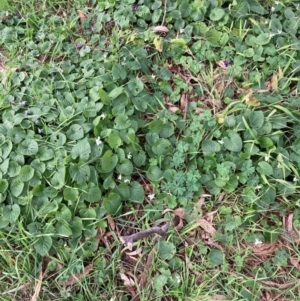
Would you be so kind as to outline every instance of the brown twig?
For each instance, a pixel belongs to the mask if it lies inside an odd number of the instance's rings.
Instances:
[[[127,246],[129,250],[132,250],[133,242],[149,236],[153,234],[157,234],[161,236],[165,236],[169,228],[170,224],[171,223],[167,223],[160,227],[158,226],[154,226],[148,229],[144,230],[141,231],[128,236],[121,236],[119,237],[121,242],[126,246]]]

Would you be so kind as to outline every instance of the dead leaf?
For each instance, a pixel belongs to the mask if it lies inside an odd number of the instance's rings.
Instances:
[[[213,220],[214,216],[217,212],[219,210],[214,210],[216,211],[212,211],[205,214],[205,217],[207,221],[211,224]]]
[[[41,270],[39,274],[38,280],[36,286],[35,285],[35,290],[33,296],[31,297],[31,301],[36,301],[38,299],[42,283],[43,275],[43,271]]]
[[[221,60],[216,62],[221,68],[225,70],[228,66],[227,64],[226,66],[226,62]]]
[[[188,102],[187,94],[183,93],[182,94],[180,100],[180,107],[183,114],[183,119],[186,119],[187,112]]]
[[[299,270],[300,269],[300,265],[299,264],[300,258],[294,259],[296,258],[290,258],[289,260],[292,265],[297,269]]]
[[[134,290],[135,284],[135,283],[133,279],[128,277],[123,273],[120,273],[120,276],[123,281],[124,285],[125,285],[132,296],[133,297],[135,297],[137,295],[135,289]]]
[[[198,225],[208,233],[210,234],[214,234],[216,231],[216,229],[205,219],[200,219],[195,223],[200,224]]]
[[[59,282],[60,285],[69,286],[71,286],[75,284],[81,279],[88,275],[93,268],[93,264],[90,264],[85,267],[83,272],[74,274],[75,275],[71,275],[67,281],[68,282]]]
[[[143,249],[142,247],[138,248],[137,250],[130,252],[126,252],[127,255],[130,256],[138,255],[142,253]]]
[[[107,217],[108,223],[110,227],[111,230],[114,231],[116,227],[115,223],[112,217],[110,217],[112,216],[108,214]]]
[[[128,277],[123,273],[120,273],[120,276],[123,281],[124,285],[127,286],[135,286],[135,284],[134,280]]]
[[[286,228],[288,232],[292,232],[293,230],[293,213],[290,213],[287,218],[286,224]]]
[[[168,33],[169,31],[169,29],[165,26],[158,26],[154,27],[152,31],[156,33],[156,32],[161,33]]]
[[[180,219],[184,219],[184,213],[185,215],[184,210],[184,208],[178,208],[173,211],[175,215],[179,217]]]
[[[297,284],[299,284],[300,280],[299,278],[298,280],[290,282],[284,283],[282,284],[271,281],[265,281],[261,280],[260,282],[263,284],[273,287],[276,287],[282,290],[286,289]]]
[[[146,263],[144,267],[144,271],[141,275],[140,279],[139,284],[140,289],[142,289],[145,285],[147,281],[148,277],[148,271],[149,271],[153,261],[153,258],[156,252],[157,247],[155,246],[149,254],[147,258],[147,259]]]
[[[80,19],[80,22],[83,23],[83,22],[86,18],[87,17],[85,13],[81,10],[77,10],[78,15]]]
[[[181,110],[177,107],[175,106],[171,106],[167,108],[169,109],[168,110],[174,113],[178,112],[179,111]]]
[[[275,244],[262,243],[254,247],[252,250],[255,254],[262,255],[270,255],[275,252],[275,251],[277,247]]]

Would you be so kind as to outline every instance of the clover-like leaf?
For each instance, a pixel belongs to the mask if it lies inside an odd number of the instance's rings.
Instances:
[[[258,129],[262,127],[264,123],[264,115],[262,111],[252,111],[249,116],[250,124],[253,128]]]
[[[237,133],[233,132],[229,133],[228,137],[224,137],[223,139],[225,148],[231,151],[236,152],[240,152],[242,149],[243,145],[241,137]]]
[[[27,138],[18,145],[18,152],[23,155],[30,156],[37,154],[38,150],[38,144],[35,140],[28,138]]]
[[[210,140],[204,140],[201,145],[202,150],[204,154],[210,154],[218,152],[221,150],[220,144],[218,142]]]
[[[75,181],[80,185],[87,183],[90,177],[90,169],[88,165],[84,162],[80,162],[76,164],[72,164],[69,169],[70,174],[71,178]]]
[[[108,196],[104,198],[103,203],[103,205],[106,211],[110,214],[114,215],[118,214],[121,210],[122,206],[121,199],[120,195],[114,192],[110,192]]]
[[[99,202],[101,197],[102,193],[100,189],[96,184],[90,182],[88,186],[84,188],[83,197],[87,202],[92,203]]]
[[[8,188],[9,185],[7,180],[5,179],[0,179],[0,193],[4,193]]]
[[[116,167],[117,170],[120,174],[125,175],[131,175],[133,172],[133,166],[130,160],[126,159],[121,163],[119,163]]]
[[[218,266],[222,264],[225,258],[225,254],[221,250],[213,249],[209,252],[208,257],[208,261],[211,266]]]
[[[136,96],[143,90],[144,86],[143,82],[138,78],[133,78],[135,79],[130,80],[128,84],[128,88],[131,93],[135,96]]]
[[[174,244],[170,242],[166,241],[159,241],[158,244],[158,255],[164,260],[169,260],[173,258],[176,253],[176,248]]]
[[[19,206],[18,204],[14,204],[12,205],[6,205],[3,209],[3,215],[4,219],[5,219],[11,223],[13,223],[17,220],[19,216],[21,211]]]
[[[72,159],[75,159],[79,157],[80,161],[87,161],[89,157],[91,152],[91,148],[89,142],[88,143],[87,139],[83,139],[79,141],[78,141],[72,149],[71,152]]]
[[[139,183],[135,181],[130,183],[130,195],[129,200],[132,202],[137,203],[141,203],[143,202],[145,197],[145,193],[142,185]]]
[[[217,8],[213,8],[209,16],[212,21],[220,21],[218,20],[222,19],[225,14],[225,13],[224,9],[216,7]]]
[[[51,247],[53,242],[52,243],[52,238],[49,236],[40,236],[34,243],[33,245],[36,251],[39,255],[43,256],[47,255]]]
[[[23,182],[27,182],[27,181],[31,180],[34,174],[34,170],[31,166],[27,165],[26,165],[22,166],[22,167],[18,176],[19,181]]]
[[[68,130],[67,129],[66,135],[69,140],[78,140],[84,137],[84,132],[82,126],[78,124],[72,124]]]

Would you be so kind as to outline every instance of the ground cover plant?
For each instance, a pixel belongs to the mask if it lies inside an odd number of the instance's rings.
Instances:
[[[139,0],[109,1],[0,1],[0,176],[0,300],[274,300],[298,300],[300,259],[299,250],[299,207],[300,119],[299,78],[300,54],[299,31],[300,5],[291,1],[208,1],[171,0],[159,1]]]

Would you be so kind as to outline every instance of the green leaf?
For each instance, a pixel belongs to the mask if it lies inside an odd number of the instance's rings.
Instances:
[[[136,166],[139,167],[143,166],[145,164],[146,158],[145,152],[141,150],[141,151],[137,152],[139,153],[134,153],[133,156],[133,161]]]
[[[18,204],[14,204],[12,205],[6,205],[3,209],[3,218],[10,222],[10,223],[14,223],[18,218],[20,214],[20,208]]]
[[[24,183],[17,179],[13,179],[11,183],[10,184],[10,190],[13,196],[18,197],[22,192],[24,187]]]
[[[52,245],[52,238],[49,236],[42,236],[38,238],[37,241],[34,242],[34,247],[37,253],[43,256],[47,255]]]
[[[262,161],[258,163],[258,167],[256,168],[257,172],[263,175],[265,175],[269,176],[273,174],[273,169],[271,165],[268,162]]]
[[[217,142],[210,140],[204,140],[201,145],[202,150],[204,154],[209,154],[213,153],[218,152],[221,150],[220,144]]]
[[[108,94],[108,96],[109,98],[114,99],[116,98],[123,93],[124,89],[123,87],[118,87],[114,89]]]
[[[262,33],[258,35],[254,40],[257,45],[265,45],[269,43],[270,41],[270,34],[268,33]]]
[[[122,200],[128,200],[130,196],[130,190],[129,186],[125,183],[123,183],[119,185],[113,190],[116,192],[121,196]]]
[[[259,129],[263,126],[264,122],[264,115],[262,111],[252,111],[250,114],[249,118],[251,127],[252,127],[258,130]]]
[[[158,255],[164,260],[169,260],[173,258],[176,253],[176,248],[174,244],[170,242],[166,241],[159,241],[157,247],[158,247],[157,252],[158,250]]]
[[[129,120],[127,115],[123,114],[118,115],[115,119],[115,124],[114,128],[118,130],[126,129],[131,126],[131,124],[130,120]]]
[[[61,219],[69,222],[71,220],[72,216],[72,214],[70,210],[66,205],[62,204],[59,205],[59,209],[56,213],[56,217],[57,219]]]
[[[114,149],[115,149],[119,148],[122,144],[122,141],[119,135],[115,133],[111,133],[109,136],[107,141],[110,147]]]
[[[60,220],[56,223],[55,228],[58,235],[66,236],[70,236],[72,235],[72,231],[69,225],[66,221],[62,220]]]
[[[53,150],[53,149],[48,146],[43,146],[39,147],[39,148],[38,152],[36,156],[40,161],[47,161],[53,158],[54,158],[55,154]]]
[[[82,235],[82,232],[84,228],[81,217],[75,216],[69,223],[70,227],[72,231],[72,236],[74,237],[78,237]]]
[[[35,140],[28,138],[27,139],[21,142],[18,146],[18,152],[23,155],[29,156],[33,156],[33,155],[37,154],[38,150],[38,144]]]
[[[58,146],[62,146],[64,145],[66,141],[66,137],[64,133],[59,132],[55,134],[52,134],[50,137],[50,141]],[[42,158],[41,160],[43,161]]]
[[[116,154],[112,154],[112,151],[108,149],[101,159],[101,163],[100,168],[99,167],[100,172],[104,173],[108,173],[112,171],[114,169],[118,162],[118,157]]]
[[[239,135],[237,133],[231,132],[229,135],[229,137],[224,137],[223,139],[225,148],[231,151],[236,152],[240,152],[242,149],[243,144],[241,139]]]
[[[0,229],[6,228],[9,224],[9,220],[8,222],[3,216],[1,217],[0,218]]]
[[[8,181],[5,179],[0,179],[0,193],[2,193],[6,192],[6,191],[8,187]]]
[[[207,256],[209,264],[212,266],[217,266],[221,265],[224,261],[225,256],[224,252],[221,251],[216,249],[212,249]]]
[[[91,182],[87,188],[88,189],[84,189],[83,196],[84,199],[88,202],[92,203],[99,202],[101,198],[102,193],[101,192],[100,188],[93,183],[92,184]]]
[[[79,192],[78,194],[78,189],[69,187],[68,187],[64,189],[63,194],[65,200],[74,202],[78,200]]]
[[[135,181],[130,183],[130,195],[129,200],[135,203],[141,203],[143,202],[145,197],[145,193],[142,185]]]
[[[78,183],[78,185],[82,185],[86,183],[87,183],[90,177],[90,169],[88,165],[84,162],[80,162],[77,164],[72,164],[69,169],[70,175],[72,179]]]
[[[49,213],[56,212],[58,209],[58,205],[56,201],[46,201],[39,210],[38,212],[38,216],[42,217],[46,217]]]
[[[127,74],[125,69],[124,68],[121,64],[116,63],[113,65],[112,72],[113,77],[115,80],[120,78],[124,80],[125,79],[126,79]]]
[[[6,159],[11,152],[11,151],[13,147],[13,145],[11,141],[9,140],[5,141],[1,146],[2,153],[1,157],[4,159]]]
[[[89,92],[90,101],[96,102],[97,101],[100,99],[99,90],[99,86],[94,86],[96,87],[92,87]]]
[[[65,184],[66,168],[64,167],[62,167],[54,173],[50,181],[53,186],[57,189],[61,189]]]
[[[213,8],[209,16],[212,21],[218,21],[223,18],[224,14],[225,16],[225,11],[221,8],[216,8],[218,7],[214,8]]]
[[[32,179],[32,178],[34,174],[34,170],[31,166],[27,165],[26,165],[22,166],[22,167],[18,176],[18,179],[22,182],[26,182]]]
[[[168,154],[171,150],[171,144],[169,140],[162,138],[156,140],[154,145],[152,146],[152,150],[155,154],[159,156]]]
[[[68,130],[67,129],[66,135],[68,139],[72,141],[75,140],[79,140],[84,137],[84,132],[82,126],[78,124],[72,124]]]
[[[120,174],[125,175],[131,175],[133,172],[133,166],[130,160],[126,159],[124,161],[116,166],[116,169]]]
[[[144,85],[142,81],[138,78],[133,78],[135,79],[131,79],[128,84],[128,88],[131,93],[135,96],[136,96],[144,89]]]
[[[161,180],[163,172],[158,166],[150,166],[148,169],[146,174],[148,179],[153,182],[159,182]]]
[[[116,215],[120,213],[118,212],[121,212],[122,204],[120,195],[114,192],[110,192],[108,196],[104,198],[103,203],[103,205],[105,209],[108,213],[112,215]]]
[[[72,148],[71,155],[72,159],[80,158],[80,161],[87,161],[90,155],[91,151],[90,145],[87,139],[83,139],[83,140],[78,141],[74,147]]]

